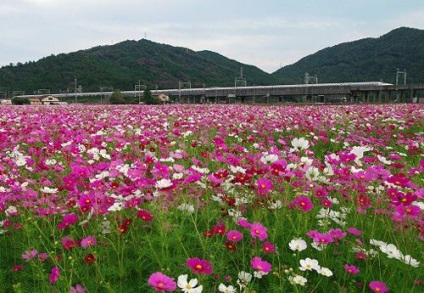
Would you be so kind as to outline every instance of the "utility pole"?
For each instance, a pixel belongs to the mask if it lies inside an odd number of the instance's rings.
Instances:
[[[406,75],[407,77],[406,69],[405,69],[402,71],[399,70],[399,68],[397,68],[396,79],[396,87],[397,87],[399,80],[399,76],[402,75],[403,75],[404,79],[404,83],[402,84],[406,84]]]
[[[76,76],[74,80],[75,92],[75,103],[77,103],[77,80]]]
[[[135,84],[134,95],[135,98],[135,93],[138,92],[138,102],[140,105],[141,101],[141,87],[143,87],[143,92],[147,87],[148,86],[141,84],[141,82],[139,79],[138,84]]]
[[[188,88],[191,89],[191,81],[185,82],[179,81],[179,88],[178,92],[179,94],[179,98],[178,102],[181,103],[181,89],[182,89],[186,86],[190,87]]]

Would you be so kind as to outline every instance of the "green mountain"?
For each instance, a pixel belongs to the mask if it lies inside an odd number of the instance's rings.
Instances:
[[[394,30],[378,38],[367,38],[356,41],[341,44],[321,50],[313,54],[303,58],[294,64],[283,67],[272,74],[281,84],[296,84],[303,83],[305,72],[307,72],[312,76],[317,76],[319,82],[324,83],[331,82],[382,81],[391,83],[395,83],[397,68],[402,71],[406,70],[407,78],[407,83],[424,83],[424,30],[403,27]]]
[[[0,91],[23,91],[31,93],[39,89],[48,89],[52,92],[71,92],[75,90],[75,78],[78,86],[81,86],[83,91],[99,91],[100,87],[105,87],[126,90],[133,90],[138,81],[153,88],[178,88],[179,81],[186,82],[190,81],[192,87],[233,86],[236,78],[239,74],[242,67],[244,75],[248,77],[247,84],[268,85],[276,82],[273,77],[254,66],[243,64],[220,55],[209,51],[196,52],[189,49],[156,43],[145,39],[137,41],[126,41],[110,46],[100,46],[67,54],[52,55],[33,62],[0,68]]]
[[[367,38],[326,48],[304,58],[293,64],[282,68],[270,75],[254,66],[241,63],[210,51],[195,51],[185,48],[156,43],[145,39],[137,41],[126,41],[110,46],[100,46],[67,54],[52,55],[41,59],[36,62],[21,63],[0,68],[0,92],[24,91],[29,94],[40,89],[48,89],[52,92],[74,92],[76,83],[84,92],[98,91],[102,88],[132,90],[138,81],[153,88],[178,88],[179,81],[185,82],[190,81],[192,87],[234,86],[235,78],[240,76],[241,67],[247,80],[247,85],[298,84],[304,83],[305,72],[318,77],[319,83],[335,82],[380,81],[395,83],[397,69],[407,71],[407,83],[424,83],[424,30],[403,27],[394,30],[378,38]]]

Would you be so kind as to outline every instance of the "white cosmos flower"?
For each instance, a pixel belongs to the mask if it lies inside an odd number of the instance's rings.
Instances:
[[[366,152],[372,150],[372,148],[360,146],[355,146],[351,149],[350,154],[354,154],[356,156],[355,161],[358,166],[362,166],[361,158],[362,160],[365,151]]]
[[[157,181],[155,186],[156,188],[161,189],[167,188],[171,186],[172,186],[172,181],[170,179],[166,179],[164,178]]]
[[[290,152],[292,152],[300,150],[305,150],[309,148],[309,141],[302,137],[300,138],[294,138],[291,142],[291,143],[293,147],[294,148],[290,149]]]
[[[307,259],[304,259],[300,260],[300,265],[302,265],[298,268],[302,271],[306,271],[306,270],[310,271],[314,270],[318,272],[319,272],[320,268],[320,265],[319,265],[317,260],[315,259],[305,258]]]
[[[203,289],[203,286],[201,285],[197,287],[198,282],[197,278],[192,279],[189,281],[187,281],[188,275],[186,274],[184,275],[180,275],[178,278],[177,283],[178,287],[182,289],[183,292],[188,293],[201,293]]]
[[[296,276],[289,276],[289,278],[288,278],[290,283],[293,284],[298,284],[302,286],[306,286],[305,285],[307,281],[307,279],[299,275],[294,275]]]
[[[390,165],[392,164],[392,161],[388,160],[384,157],[378,155],[377,157],[379,161],[383,163],[383,164]]]
[[[189,214],[193,213],[195,209],[193,205],[191,204],[184,203],[180,205],[177,208],[178,210],[189,213]]]
[[[413,267],[417,267],[421,264],[417,260],[413,258],[409,255],[405,255],[401,260],[406,264],[408,264],[412,266]]]
[[[290,241],[289,246],[292,251],[302,251],[306,249],[307,248],[307,244],[304,240],[300,238],[297,238]]]
[[[58,189],[56,188],[50,188],[46,186],[47,187],[44,187],[40,190],[43,192],[49,194],[54,194],[58,192]]]
[[[403,255],[399,249],[393,244],[388,244],[386,245],[382,245],[380,246],[380,250],[384,253],[390,258],[400,259],[404,256]]]
[[[322,275],[327,277],[331,277],[333,274],[331,270],[327,268],[323,267],[321,267],[318,271],[318,273]]]
[[[241,288],[246,287],[248,283],[252,280],[252,274],[242,271],[240,273],[239,271],[237,283]]]
[[[27,163],[24,157],[19,157],[15,162],[17,166],[21,167],[22,166],[26,165]]]
[[[379,247],[384,245],[385,246],[388,244],[384,242],[379,240],[374,239],[370,239],[370,244],[375,246],[379,246]]]
[[[274,154],[266,154],[268,153],[264,154],[265,155],[261,157],[260,161],[264,164],[269,163],[273,163],[278,160],[278,156]]]
[[[218,288],[219,291],[225,293],[236,293],[236,287],[235,289],[232,285],[226,286],[225,285],[221,283]]]

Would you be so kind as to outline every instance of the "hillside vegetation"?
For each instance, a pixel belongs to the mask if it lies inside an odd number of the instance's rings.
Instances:
[[[405,28],[398,28],[378,38],[367,38],[352,42],[344,43],[321,50],[300,60],[294,64],[282,68],[271,74],[284,84],[290,84],[303,83],[305,71],[318,77],[319,82],[323,83],[328,82],[382,81],[391,83],[395,83],[396,79],[396,72],[398,68],[402,71],[406,69],[407,75],[407,83],[424,83],[424,30]]]
[[[398,28],[378,38],[367,38],[326,48],[304,58],[293,64],[282,68],[271,74],[265,72],[254,66],[244,64],[210,51],[195,51],[185,48],[156,43],[145,39],[137,41],[125,41],[111,46],[100,46],[67,54],[52,55],[34,62],[20,63],[0,68],[0,92],[24,91],[29,94],[40,89],[48,89],[52,92],[74,92],[76,82],[85,91],[99,91],[103,88],[108,90],[113,89],[131,90],[138,81],[152,88],[178,88],[179,81],[185,82],[191,81],[191,87],[233,86],[236,77],[240,75],[240,68],[243,68],[243,74],[247,81],[247,85],[295,84],[304,83],[305,72],[317,77],[320,83],[330,82],[381,81],[395,83],[397,68],[407,71],[407,83],[424,83],[424,30],[408,28]]]

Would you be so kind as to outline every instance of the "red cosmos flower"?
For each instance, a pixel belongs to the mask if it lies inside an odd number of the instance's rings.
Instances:
[[[213,235],[217,234],[221,235],[225,235],[226,231],[226,229],[225,225],[221,224],[216,224],[218,225],[212,226],[212,231]]]
[[[84,258],[84,262],[88,265],[91,266],[96,260],[95,256],[94,255],[90,253],[91,254],[87,254]]]
[[[12,267],[12,271],[15,272],[23,270],[24,266],[23,268],[23,265],[19,264],[17,265],[16,265]]]
[[[370,208],[372,204],[370,198],[368,196],[361,194],[356,198],[356,201],[360,208]]]
[[[409,185],[410,181],[405,175],[401,173],[402,174],[397,174],[390,176],[387,180],[387,182],[391,183],[397,186],[406,187]]]
[[[225,245],[228,250],[234,251],[236,250],[236,246],[233,242],[227,241],[226,240]]]
[[[126,219],[122,224],[117,227],[118,233],[119,231],[121,235],[127,234],[126,233],[127,231],[130,224],[131,224],[132,220],[130,219]]]
[[[276,176],[282,175],[284,171],[285,171],[287,166],[287,162],[284,160],[278,160],[273,163],[272,162],[271,169],[271,173]]]
[[[63,249],[68,250],[70,250],[78,246],[78,242],[72,240],[70,236],[66,236],[62,238],[61,241]]]
[[[212,265],[213,264],[205,260],[202,260],[198,258],[188,258],[186,264],[187,262],[188,267],[195,273],[202,274],[211,274],[212,272],[212,268],[211,270]]]
[[[138,217],[144,221],[149,222],[153,220],[153,216],[149,211],[145,210],[138,210],[137,214],[137,218]]]

